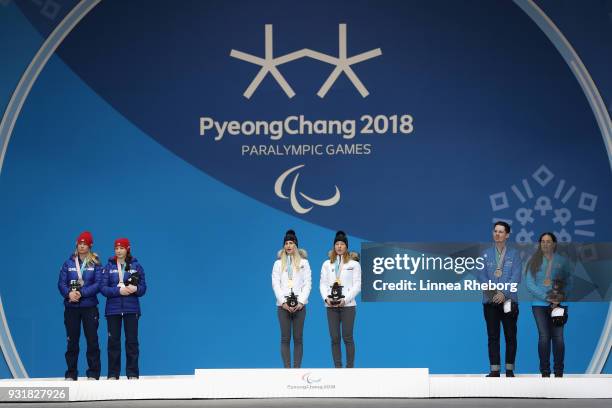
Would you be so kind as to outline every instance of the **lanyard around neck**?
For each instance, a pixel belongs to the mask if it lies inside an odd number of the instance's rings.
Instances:
[[[290,281],[293,279],[293,273],[292,262],[292,258],[291,256],[287,256],[287,271],[288,277]]]
[[[497,249],[495,246],[496,254],[499,253],[499,259],[497,259],[497,269],[499,270],[503,270],[504,263],[505,259],[506,251],[506,250],[507,247],[505,245],[503,249],[500,254],[498,250]]]
[[[123,283],[123,276],[124,274],[120,263],[118,258],[117,257],[116,261],[119,278],[119,283]]]
[[[75,262],[78,278],[80,280],[82,280],[83,273],[80,266],[78,253],[75,257]],[[87,263],[86,260],[83,264],[83,268],[86,268]]]
[[[554,258],[554,254],[553,256],[550,260],[546,257],[548,263],[546,269],[545,274],[544,285],[547,286],[551,286],[552,281],[551,279],[553,262]]]

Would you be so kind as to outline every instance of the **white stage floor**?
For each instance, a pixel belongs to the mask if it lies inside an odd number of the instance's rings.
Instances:
[[[196,370],[195,375],[177,376],[148,376],[135,380],[121,379],[117,381],[105,380],[91,381],[81,378],[77,381],[66,381],[62,378],[43,378],[22,380],[12,379],[0,380],[0,400],[4,402],[24,400],[32,401],[24,390],[39,390],[43,387],[65,387],[65,401],[161,400],[216,399],[323,398],[327,399],[358,398],[486,398],[521,398],[612,399],[612,375],[567,375],[562,378],[542,378],[538,375],[519,375],[514,378],[486,378],[482,375],[430,375],[426,369],[217,369],[213,370]],[[612,401],[607,401],[608,406],[612,406]],[[12,398],[8,398],[11,389]],[[29,396],[36,397],[30,392]]]

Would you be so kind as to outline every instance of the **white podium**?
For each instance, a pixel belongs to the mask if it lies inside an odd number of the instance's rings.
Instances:
[[[266,398],[315,397],[324,398],[328,397],[361,398],[429,398],[429,372],[427,368],[367,369],[347,369],[212,369],[195,370],[195,378],[202,386],[209,398]]]
[[[105,380],[91,381],[81,378],[77,381],[65,381],[61,378],[0,379],[0,401],[5,402],[17,402],[6,398],[9,389],[39,389],[43,387],[65,387],[68,401],[122,400],[218,399],[301,398],[539,398],[612,398],[612,375],[569,374],[562,378],[543,378],[534,374],[520,374],[513,378],[485,378],[483,374],[460,375],[430,374],[427,368],[311,369],[196,369],[194,375],[166,376],[144,376],[137,380],[127,380],[124,376],[118,381]]]

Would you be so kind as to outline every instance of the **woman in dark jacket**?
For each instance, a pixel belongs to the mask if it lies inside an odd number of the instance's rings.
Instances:
[[[108,329],[108,379],[119,379],[121,368],[121,326],[123,322],[125,336],[126,360],[126,374],[129,379],[139,379],[138,357],[139,359],[138,322],[141,314],[139,298],[146,293],[146,282],[143,268],[131,254],[130,241],[126,238],[120,238],[115,241],[115,256],[111,258],[102,271],[102,280],[100,288],[103,295],[107,298],[105,312]]]
[[[91,232],[85,231],[78,236],[75,250],[64,263],[60,271],[58,283],[58,288],[64,300],[64,320],[67,336],[67,350],[65,354],[67,369],[65,373],[65,380],[78,380],[78,362],[80,331],[81,323],[87,342],[87,359],[88,365],[87,378],[98,380],[100,375],[100,352],[97,333],[99,322],[98,301],[97,296],[101,279],[101,272],[102,268],[97,254],[90,251],[93,244],[93,238]]]

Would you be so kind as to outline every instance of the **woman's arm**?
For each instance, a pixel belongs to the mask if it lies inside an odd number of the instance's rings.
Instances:
[[[139,280],[135,294],[138,298],[144,296],[147,290],[147,286],[146,282],[145,273],[143,267],[139,264],[137,264],[136,267],[137,271],[139,274]]]
[[[110,269],[106,267],[102,271],[101,277],[100,290],[103,295],[108,298],[118,297],[121,296],[120,292],[120,288],[116,286],[109,286],[110,280]]]
[[[279,261],[275,261],[273,265],[271,277],[272,282],[272,286],[277,302],[282,305],[285,301],[284,295],[281,288],[281,273],[280,269],[281,269]]]
[[[301,292],[298,297],[298,302],[303,304],[307,303],[309,295],[311,291],[312,283],[311,271],[308,260],[304,260],[304,285],[302,288]]]
[[[353,269],[352,280],[352,286],[346,295],[345,299],[345,303],[348,303],[355,299],[358,294],[360,293],[361,289],[361,268],[359,262],[355,262],[355,265]]]
[[[529,263],[526,270],[526,281],[527,287],[532,296],[538,300],[542,301],[546,301],[547,296],[547,292],[542,287],[538,286],[537,282],[529,268]]]
[[[64,298],[67,298],[71,290],[67,282],[68,280],[68,267],[65,261],[60,270],[58,281],[58,287],[59,291]]]
[[[327,277],[328,272],[327,261],[325,261],[322,266],[321,268],[320,279],[320,293],[321,295],[323,300],[326,301],[327,297],[331,292],[331,290],[329,286],[328,285],[328,275]]]

